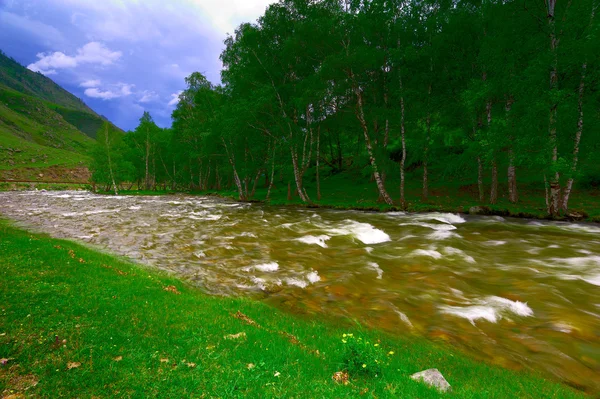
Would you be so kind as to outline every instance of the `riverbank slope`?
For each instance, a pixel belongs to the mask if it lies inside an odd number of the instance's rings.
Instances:
[[[3,397],[20,394],[38,397],[78,396],[83,397],[338,397],[439,397],[438,392],[408,378],[413,373],[433,367],[440,369],[454,389],[443,397],[530,398],[570,398],[585,396],[564,385],[545,380],[528,372],[507,370],[474,361],[434,343],[417,338],[398,338],[348,325],[306,319],[284,313],[257,301],[239,298],[209,296],[179,280],[71,242],[25,231],[0,220],[0,257],[3,261],[0,273],[0,391]],[[339,383],[333,380],[334,373],[350,369],[349,383],[345,386],[343,374]]]

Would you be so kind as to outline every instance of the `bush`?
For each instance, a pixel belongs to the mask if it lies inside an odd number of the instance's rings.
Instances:
[[[356,376],[360,375],[370,377],[376,377],[381,376],[382,371],[382,367],[387,361],[387,357],[379,343],[373,343],[361,337],[356,337],[352,334],[343,334],[342,338],[343,348],[343,357],[342,362],[343,366],[350,376]],[[395,353],[390,351],[387,355],[389,357]]]

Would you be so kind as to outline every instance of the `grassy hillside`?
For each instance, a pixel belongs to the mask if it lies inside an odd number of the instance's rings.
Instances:
[[[0,257],[3,261],[0,277],[0,351],[0,396],[48,398],[63,397],[145,397],[276,398],[571,398],[584,398],[584,394],[526,371],[516,372],[474,361],[437,343],[409,336],[393,337],[377,331],[367,330],[353,323],[334,320],[313,320],[288,314],[251,299],[209,296],[179,280],[64,240],[58,240],[14,228],[0,220]],[[452,386],[452,391],[444,395],[410,378],[410,374],[432,367],[439,368]]]
[[[69,108],[78,110],[92,114],[96,114],[84,102],[64,89],[47,77],[39,73],[32,72],[17,62],[0,51],[0,84],[7,87],[24,94],[48,101]]]
[[[62,181],[61,170],[65,172],[66,180],[70,181],[73,169],[78,169],[78,176],[88,175],[85,169],[89,162],[89,152],[93,144],[96,133],[105,119],[97,114],[78,98],[62,88],[47,77],[29,70],[4,54],[0,50],[0,179],[36,179],[42,175],[52,175],[54,179]],[[51,167],[53,173],[43,173]]]

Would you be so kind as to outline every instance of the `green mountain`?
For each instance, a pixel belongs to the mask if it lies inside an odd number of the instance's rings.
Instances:
[[[39,170],[51,168],[71,169],[75,168],[84,169],[89,162],[89,152],[94,142],[95,135],[105,119],[93,111],[81,100],[58,85],[44,75],[30,71],[0,51],[0,178],[29,178],[40,175]],[[29,173],[20,173],[26,168]],[[61,176],[55,176],[59,181]]]

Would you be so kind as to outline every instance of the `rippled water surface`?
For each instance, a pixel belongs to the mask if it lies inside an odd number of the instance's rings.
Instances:
[[[273,304],[288,309],[350,316],[370,325],[400,334],[415,334],[449,342],[471,353],[507,367],[540,369],[564,381],[596,393],[600,392],[600,227],[596,225],[558,223],[434,213],[425,214],[381,213],[298,209],[234,203],[213,198],[180,196],[156,197],[126,196],[101,196],[83,192],[0,192],[0,211],[7,216],[55,236],[79,239],[183,276],[209,292],[234,295],[262,293]]]

